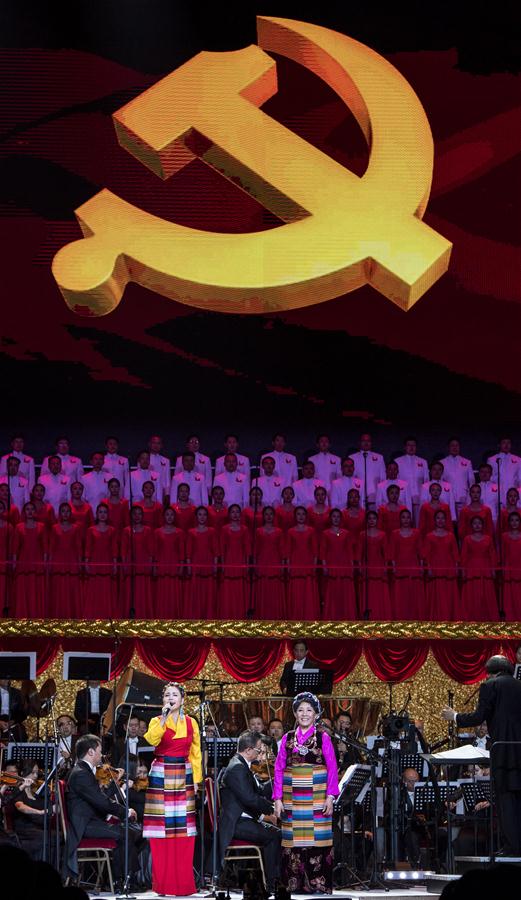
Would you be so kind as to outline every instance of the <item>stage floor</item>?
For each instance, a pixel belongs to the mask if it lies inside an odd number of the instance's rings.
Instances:
[[[426,888],[420,886],[409,889],[393,889],[389,891],[380,890],[368,891],[359,891],[347,889],[343,890],[334,890],[333,895],[334,900],[355,900],[355,898],[387,898],[387,900],[402,898],[409,900],[424,900],[429,897],[434,897],[440,895],[427,892]],[[325,900],[325,896],[321,894],[316,895],[306,894],[292,894],[292,897],[301,897],[307,900]],[[152,891],[134,895],[137,899],[150,900],[155,900],[159,895]],[[106,898],[110,900],[120,895],[103,892],[99,894],[90,893],[90,898]],[[202,900],[207,897],[207,893],[198,892],[185,900]],[[240,900],[243,892],[235,891],[230,891],[230,900]],[[178,898],[178,900],[184,900],[184,898]]]

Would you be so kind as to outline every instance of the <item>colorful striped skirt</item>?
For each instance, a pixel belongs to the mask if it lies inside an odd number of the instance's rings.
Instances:
[[[195,808],[195,797],[191,764],[184,757],[156,757],[153,762],[149,774],[149,787],[146,793],[143,826],[143,837],[148,838],[162,838],[193,837],[196,833]]]
[[[326,817],[322,811],[327,796],[327,770],[325,766],[308,764],[294,765],[284,770],[283,781],[283,791],[284,817],[282,821],[282,847],[321,847],[330,846],[333,840],[332,829],[332,817]]]

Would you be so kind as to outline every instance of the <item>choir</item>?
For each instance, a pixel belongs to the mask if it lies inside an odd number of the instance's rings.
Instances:
[[[213,471],[196,435],[190,435],[172,467],[158,435],[151,436],[134,469],[120,452],[117,437],[107,437],[104,449],[92,453],[88,472],[62,436],[38,469],[19,435],[12,438],[11,451],[0,459],[0,586],[5,614],[18,617],[242,618],[351,620],[356,618],[466,620],[519,619],[521,607],[521,463],[506,436],[499,441],[499,452],[480,465],[477,478],[472,462],[461,455],[459,440],[450,438],[447,456],[430,462],[417,455],[416,439],[407,437],[402,455],[385,463],[368,433],[361,435],[358,452],[343,457],[333,454],[328,434],[317,436],[317,453],[303,460],[300,471],[282,433],[273,437],[272,450],[262,453],[258,470],[239,450],[238,436],[229,433]]]

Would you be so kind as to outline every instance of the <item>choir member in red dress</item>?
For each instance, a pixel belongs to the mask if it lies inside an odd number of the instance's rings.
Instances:
[[[117,573],[118,539],[115,528],[108,524],[109,514],[108,504],[102,503],[97,506],[95,524],[87,529],[85,544],[85,602],[83,614],[86,618],[95,618],[105,619],[126,614],[122,607],[118,609],[117,598]]]
[[[304,506],[297,506],[295,510],[295,518],[296,524],[287,531],[286,538],[289,583],[287,608],[288,612],[288,619],[300,619],[315,620],[319,618],[320,608],[317,573],[317,569],[319,550],[317,532],[307,524],[307,512]]]
[[[274,620],[284,620],[286,616],[285,586],[284,582],[285,538],[283,530],[275,525],[275,511],[273,507],[269,506],[263,508],[263,524],[256,532],[256,540],[253,554],[255,566],[255,613],[258,618]]]
[[[380,527],[385,533],[389,540],[392,533],[400,528],[400,516],[402,511],[408,508],[399,503],[400,489],[399,485],[389,485],[386,490],[387,499],[387,503],[381,506],[378,512],[378,519]]]
[[[422,563],[422,542],[419,530],[412,527],[412,513],[406,508],[400,512],[400,527],[392,533],[389,543],[389,555],[393,572],[392,603],[394,618],[398,620],[415,620],[420,621],[427,618],[427,612]]]
[[[185,592],[185,605],[190,614],[190,618],[203,619],[211,619],[216,617],[216,579],[219,554],[219,542],[217,533],[214,529],[207,526],[208,514],[205,506],[201,506],[196,509],[196,526],[188,530],[186,542],[186,572],[188,580]]]
[[[216,530],[219,535],[223,526],[228,523],[228,508],[224,500],[225,495],[224,488],[217,484],[211,491],[211,505],[207,506],[208,518],[208,525]]]
[[[152,539],[152,532],[149,526],[144,524],[144,514],[141,506],[133,505],[130,512],[131,524],[123,529],[121,541],[121,553],[123,580],[123,598],[122,605],[123,615],[140,619],[154,617],[151,589],[151,581],[153,554]]]
[[[472,532],[463,539],[461,554],[461,564],[464,578],[462,590],[460,617],[464,620],[477,621],[492,621],[498,619],[498,609],[494,585],[495,571],[497,564],[497,559],[492,537],[484,533],[482,517],[475,515],[470,522]]]
[[[11,564],[14,550],[14,527],[3,518],[6,511],[6,507],[4,502],[0,500],[0,604],[8,613],[11,605],[12,591]]]
[[[449,621],[459,618],[459,598],[457,580],[459,559],[457,546],[453,531],[447,529],[447,524],[451,522],[450,514],[441,508],[435,513],[434,528],[425,538],[423,542],[423,556],[428,569],[427,596],[427,619],[434,620]]]
[[[458,524],[458,536],[461,543],[472,532],[471,521],[475,516],[479,516],[483,522],[483,532],[493,538],[494,532],[492,514],[490,508],[481,502],[481,488],[479,484],[473,484],[469,490],[470,501],[468,505],[461,508]]]
[[[260,487],[256,486],[249,490],[249,505],[243,508],[241,516],[242,524],[246,526],[248,530],[251,539],[253,539],[254,532],[262,525],[263,521],[262,510],[263,512],[263,492]]]
[[[509,529],[509,517],[512,512],[519,512],[519,501],[520,497],[518,488],[512,487],[508,489],[506,496],[506,505],[501,509],[500,526],[500,530],[501,534],[505,532]]]
[[[343,526],[350,534],[353,547],[353,555],[355,559],[360,559],[360,536],[365,527],[365,512],[360,503],[360,492],[354,488],[348,491],[346,508],[342,510]]]
[[[55,511],[51,504],[45,501],[45,486],[41,484],[35,484],[32,489],[30,499],[34,506],[36,512],[35,517],[37,521],[42,523],[48,533],[56,521]]]
[[[108,521],[111,526],[114,527],[119,541],[123,530],[130,522],[129,507],[128,499],[121,497],[121,483],[116,477],[109,479],[108,486],[108,496],[103,502],[107,505],[109,512],[109,517]]]
[[[14,528],[20,521],[21,519],[20,511],[17,506],[13,504],[12,499],[9,494],[9,489],[7,483],[0,483],[0,500],[4,503],[5,509],[3,516],[4,520],[9,522]]]
[[[326,620],[354,620],[358,615],[354,580],[354,568],[353,545],[350,533],[342,527],[342,514],[339,509],[335,508],[330,511],[330,527],[322,532],[320,542],[320,556],[323,568],[324,587],[322,617]]]
[[[377,621],[390,619],[394,618],[391,604],[388,580],[388,555],[387,538],[384,532],[378,526],[378,514],[370,509],[367,513],[366,528],[360,532],[360,553],[359,558],[361,574],[359,598],[359,604],[361,613],[364,618],[370,618]]]
[[[50,617],[67,618],[78,618],[83,614],[79,575],[82,552],[82,541],[81,526],[73,523],[71,505],[66,502],[59,505],[59,522],[52,526],[49,541],[49,562],[50,582],[49,613]]]
[[[275,516],[275,525],[280,528],[285,533],[295,525],[295,490],[290,486],[286,486],[282,492],[282,502],[280,506],[276,507]]]
[[[163,521],[163,505],[155,499],[155,487],[152,481],[147,481],[142,484],[143,499],[136,502],[135,505],[141,507],[143,511],[143,524],[151,529],[152,531],[161,526]]]
[[[232,504],[229,508],[229,523],[222,528],[220,536],[220,553],[222,565],[222,578],[219,586],[217,610],[218,617],[224,619],[244,619],[250,606],[250,584],[248,566],[251,549],[251,541],[249,531],[246,525],[241,524],[241,507],[237,504]]]
[[[196,507],[190,501],[190,490],[189,485],[183,483],[178,485],[177,490],[177,502],[171,504],[176,514],[176,526],[187,532],[196,526]]]
[[[508,529],[502,536],[502,555],[504,570],[503,595],[503,606],[506,621],[519,621],[521,617],[521,514],[518,510],[509,514]]]
[[[13,558],[15,569],[14,602],[16,618],[44,618],[46,614],[45,564],[47,557],[47,537],[45,527],[36,520],[36,512],[33,502],[27,502],[23,508],[24,520],[17,525],[15,529]]]
[[[330,509],[328,503],[328,497],[326,487],[316,487],[314,493],[315,503],[307,508],[307,518],[308,524],[316,530],[319,540],[321,535],[330,524]]]
[[[185,556],[185,533],[175,525],[175,510],[170,507],[163,510],[163,525],[153,533],[154,580],[154,617],[168,619],[185,618],[183,599],[182,567]]]
[[[429,488],[430,500],[420,506],[418,525],[421,537],[425,539],[427,535],[433,531],[435,527],[435,516],[438,511],[443,511],[446,516],[446,521],[449,522],[451,517],[449,505],[440,501],[440,497],[442,492],[442,486],[435,481]]]

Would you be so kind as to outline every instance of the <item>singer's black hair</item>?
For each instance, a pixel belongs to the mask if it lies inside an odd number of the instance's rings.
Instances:
[[[168,688],[175,687],[180,693],[183,700],[185,695],[185,690],[184,686],[180,683],[173,681],[164,684],[163,690],[163,697],[165,692]]]

